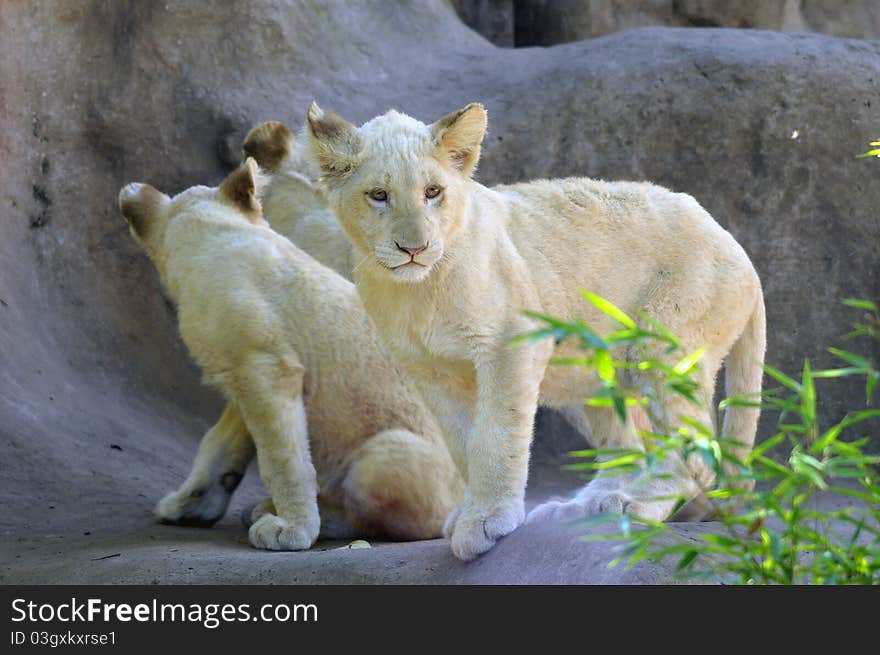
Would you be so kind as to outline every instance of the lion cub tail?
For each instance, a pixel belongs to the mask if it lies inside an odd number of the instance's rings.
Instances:
[[[726,397],[747,396],[744,400],[757,403],[762,386],[763,367],[766,344],[766,321],[763,295],[759,285],[757,300],[745,328],[728,354],[726,366]],[[739,460],[743,460],[751,450],[755,440],[760,412],[759,407],[734,406],[726,408],[722,430],[722,437],[740,442],[743,446],[733,449],[733,453]],[[724,468],[727,475],[735,476],[739,470],[732,462],[724,462]],[[755,483],[751,480],[736,484],[740,489],[751,490]]]

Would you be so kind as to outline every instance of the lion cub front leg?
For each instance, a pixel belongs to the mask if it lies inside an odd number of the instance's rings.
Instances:
[[[307,550],[319,536],[320,522],[317,500],[317,478],[311,459],[308,441],[306,412],[302,393],[303,367],[269,355],[252,356],[243,372],[237,378],[236,399],[255,443],[260,473],[270,494],[275,511],[263,514],[249,529],[249,539],[254,547],[272,550]]]
[[[202,527],[210,527],[224,515],[233,492],[240,482],[254,454],[254,445],[240,414],[234,405],[228,404],[217,423],[202,437],[190,474],[179,489],[166,495],[158,504],[154,512],[159,521],[167,524]]]
[[[502,348],[490,353],[485,361],[476,363],[477,381],[477,403],[474,427],[464,446],[467,469],[467,485],[462,505],[448,518],[443,533],[450,536],[452,551],[459,559],[470,560],[491,549],[500,538],[514,531],[525,519],[524,498],[528,472],[529,453],[540,384],[547,359],[543,348],[523,347],[518,349]]]

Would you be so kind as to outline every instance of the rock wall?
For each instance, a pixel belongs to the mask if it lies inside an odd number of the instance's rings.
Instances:
[[[452,0],[463,21],[498,46],[546,46],[596,37],[623,30],[649,26],[750,28],[784,31],[807,31],[848,38],[877,39],[880,35],[880,5],[874,0],[709,0]]]
[[[506,47],[513,47],[515,43],[514,27],[516,20],[514,8],[515,0],[451,0],[452,4],[463,21],[477,31],[495,45]]]

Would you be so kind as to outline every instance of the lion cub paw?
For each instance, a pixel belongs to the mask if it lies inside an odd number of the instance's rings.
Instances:
[[[509,499],[496,504],[481,504],[465,502],[451,513],[444,526],[444,534],[450,536],[452,552],[456,557],[468,562],[491,549],[500,538],[513,532],[523,521],[525,516],[524,503],[522,499]]]
[[[157,505],[154,511],[155,516],[160,522],[166,524],[199,527],[209,527],[218,521],[225,513],[233,491],[241,479],[241,474],[230,473],[214,483],[192,489],[185,487],[167,494]]]
[[[249,529],[249,540],[255,548],[279,551],[286,551],[305,550],[311,547],[317,539],[321,522],[316,515],[315,520],[308,519],[302,522],[290,522],[273,514],[265,513]]]
[[[240,518],[244,527],[249,530],[251,526],[255,523],[264,515],[268,513],[275,514],[276,510],[273,502],[270,497],[260,502],[245,507],[242,511]]]
[[[652,520],[662,520],[666,518],[661,508],[651,503],[645,503],[637,501],[625,491],[617,489],[600,491],[570,500],[554,500],[548,501],[536,507],[529,514],[525,522],[532,523],[543,521],[554,521],[569,522],[574,521],[598,514],[626,514]]]

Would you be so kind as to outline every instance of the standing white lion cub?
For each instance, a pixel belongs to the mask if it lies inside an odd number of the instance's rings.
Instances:
[[[270,228],[262,218],[258,194],[260,178],[255,160],[249,159],[217,188],[193,187],[172,198],[145,184],[130,184],[120,191],[119,204],[135,238],[145,248],[177,306],[181,336],[209,382],[220,388],[230,403],[217,425],[203,437],[190,477],[181,489],[162,500],[156,513],[172,522],[210,523],[223,514],[230,495],[256,450],[260,472],[271,495],[248,533],[253,546],[278,550],[308,549],[322,531],[338,535],[341,527],[362,534],[379,534],[402,540],[436,537],[445,517],[461,495],[463,485],[436,425],[415,391],[398,372],[372,330],[352,284],[319,263]]]
[[[331,204],[357,254],[355,285],[383,340],[417,384],[439,422],[468,483],[463,502],[449,517],[444,528],[456,556],[468,560],[486,551],[524,520],[524,494],[536,404],[555,406],[578,404],[597,388],[596,382],[573,367],[548,367],[552,342],[508,346],[514,337],[537,327],[521,310],[530,309],[561,317],[581,317],[599,331],[611,331],[610,319],[583,301],[578,291],[591,290],[629,312],[644,311],[672,329],[687,350],[705,347],[699,378],[705,408],[710,407],[717,372],[727,356],[727,393],[742,394],[760,391],[765,340],[764,306],[759,279],[742,247],[691,197],[645,183],[610,183],[582,178],[550,180],[487,188],[472,180],[488,119],[482,105],[471,104],[428,126],[395,110],[357,127],[312,103],[307,118],[314,161],[320,166]],[[622,511],[658,520],[667,519],[680,496],[694,500],[713,478],[702,461],[667,460],[668,475],[644,487],[620,476],[594,480],[570,500],[536,507],[532,517],[570,517],[600,511]],[[631,425],[624,425],[609,408],[586,408],[597,447],[642,447]],[[759,411],[738,407],[726,413],[723,433],[749,449],[754,441]],[[684,413],[710,426],[712,417],[659,388],[658,415],[673,423]]]

